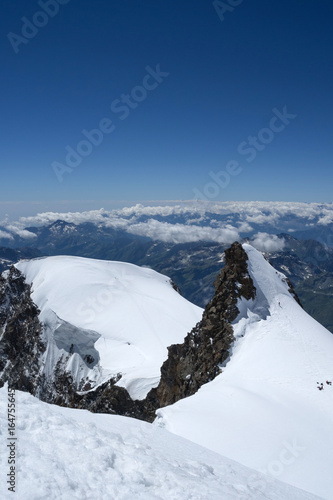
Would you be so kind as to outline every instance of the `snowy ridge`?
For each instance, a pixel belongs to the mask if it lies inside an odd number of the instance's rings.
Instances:
[[[20,262],[15,266],[25,275],[27,283],[32,284],[32,299],[41,311],[40,320],[47,325],[48,347],[46,362],[49,366],[48,370],[51,374],[61,355],[77,386],[87,384],[93,387],[111,378],[121,378],[117,384],[126,388],[133,399],[144,399],[151,388],[158,385],[160,378],[160,368],[167,355],[167,347],[172,344],[182,342],[187,333],[201,318],[202,310],[182,297],[173,289],[169,278],[152,270],[125,263],[104,261],[75,257],[60,256],[43,258]]]
[[[248,256],[248,269],[257,291],[255,300],[239,302],[240,315],[233,324],[236,339],[231,356],[222,373],[211,382],[205,385],[194,395],[171,406],[158,410],[156,424],[235,460],[327,499],[333,499],[333,481],[330,469],[333,459],[333,388],[325,382],[333,380],[333,335],[306,314],[288,291],[288,285],[283,275],[279,273],[250,245],[242,245]],[[318,390],[318,384],[323,383],[324,390]]]
[[[0,455],[2,465],[0,491],[2,499],[36,500],[41,499],[64,500],[134,500],[209,500],[213,499],[234,500],[317,500],[315,496],[263,475],[181,438],[149,424],[125,417],[93,414],[84,410],[73,410],[43,403],[26,393],[16,392],[18,450],[17,461],[15,465],[16,489],[15,493],[8,491],[6,483],[7,463],[6,446],[1,446]],[[7,386],[0,389],[0,429],[7,429]]]

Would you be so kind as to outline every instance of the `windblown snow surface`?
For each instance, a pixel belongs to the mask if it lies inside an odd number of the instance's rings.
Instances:
[[[231,356],[221,374],[213,381],[205,385],[194,395],[157,411],[156,424],[245,465],[327,499],[333,499],[333,386],[326,383],[333,380],[333,335],[310,317],[296,302],[290,294],[283,275],[275,270],[258,251],[249,245],[242,245],[248,256],[249,270],[257,290],[256,300],[239,302],[240,314],[234,325],[236,339]],[[323,391],[317,388],[323,382]]]
[[[17,452],[15,468],[16,492],[8,491],[7,476],[9,470],[7,440],[7,386],[0,389],[0,427],[1,443],[0,450],[1,466],[0,499],[38,500],[205,500],[313,500],[317,497],[254,471],[155,426],[129,418],[102,414],[93,414],[83,410],[74,410],[46,404],[26,393],[16,392],[16,448]]]
[[[73,373],[74,382],[86,377],[96,386],[121,372],[122,378],[117,384],[126,387],[133,399],[143,399],[152,387],[157,386],[160,378],[160,367],[167,357],[167,347],[175,343],[181,343],[186,335],[201,318],[202,310],[185,299],[173,289],[169,278],[152,270],[125,263],[66,256],[57,256],[18,262],[16,266],[26,277],[27,282],[32,285],[32,298],[41,311],[40,320],[45,323],[48,342],[48,348],[44,362],[46,366],[46,372],[51,374],[56,362],[62,353],[69,353],[74,343],[74,354],[71,358],[67,369]],[[81,359],[89,355],[95,360],[95,364],[88,367]]]

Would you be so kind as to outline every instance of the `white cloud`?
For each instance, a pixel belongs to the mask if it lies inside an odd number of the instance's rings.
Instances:
[[[12,235],[11,234],[4,231],[0,230],[0,238],[3,239],[13,240],[14,239]]]
[[[35,216],[25,217],[20,218],[19,224],[20,222],[21,227],[34,226],[41,226],[50,224],[58,220],[62,220],[67,222],[71,222],[75,224],[78,224],[86,222],[103,223],[105,217],[108,217],[111,212],[107,212],[103,209],[99,209],[101,210],[97,210],[82,212],[68,212],[64,213],[58,212],[50,212],[40,213]]]
[[[241,223],[238,228],[239,232],[243,233],[247,233],[252,231],[253,229],[251,225],[247,222],[245,221]]]
[[[274,224],[279,220],[280,216],[276,213],[264,214],[265,213],[257,212],[259,213],[250,214],[246,216],[246,221],[255,224]]]
[[[212,241],[228,243],[239,239],[239,232],[245,235],[253,230],[253,224],[263,224],[273,227],[275,231],[285,232],[304,227],[308,224],[314,225],[319,224],[325,225],[333,222],[333,204],[278,202],[186,202],[173,205],[145,206],[141,204],[109,211],[103,209],[80,212],[50,212],[40,213],[32,217],[22,217],[19,221],[9,225],[3,224],[3,231],[26,238],[34,238],[33,233],[25,231],[27,227],[48,225],[59,219],[76,224],[91,222],[98,226],[123,230],[133,234],[141,235],[168,242]],[[258,237],[258,243],[262,248],[281,245],[271,239],[260,243],[263,237]],[[167,218],[171,216],[179,217],[182,223],[170,223]],[[293,221],[297,221],[297,226],[293,226]]]
[[[17,225],[7,225],[6,228],[6,230],[10,231],[11,233],[20,237],[24,239],[29,239],[36,238],[36,234],[16,226]]]
[[[318,223],[318,224],[325,225],[333,224],[333,211],[330,212],[325,210],[322,217],[319,218]]]
[[[267,252],[271,252],[282,251],[285,245],[285,240],[282,238],[278,238],[278,236],[262,232],[260,232],[255,235],[251,241],[251,243],[257,250]]]
[[[20,222],[24,228],[30,225],[42,225],[49,224],[59,219],[78,224],[85,222],[91,222],[105,224],[116,223],[117,220],[129,220],[134,221],[143,216],[153,218],[157,216],[166,217],[173,215],[185,216],[188,224],[195,224],[199,221],[212,220],[212,214],[221,215],[230,215],[232,219],[236,216],[243,222],[272,223],[279,220],[279,218],[292,215],[312,222],[318,217],[325,223],[332,221],[333,213],[333,204],[278,202],[248,202],[192,203],[188,202],[181,205],[165,206],[144,206],[140,204],[110,211],[102,209],[82,212],[50,212],[40,213],[35,216],[21,218]]]
[[[216,228],[179,224],[173,224],[157,221],[155,219],[151,219],[146,222],[135,224],[128,228],[128,232],[138,235],[145,236],[155,240],[174,243],[183,243],[199,241],[209,241],[223,243],[232,243],[239,238],[239,234],[236,228],[230,226],[226,226],[222,228]]]

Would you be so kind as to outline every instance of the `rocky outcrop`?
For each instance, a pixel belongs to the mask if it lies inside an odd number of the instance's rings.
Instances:
[[[161,379],[158,387],[149,392],[146,402],[147,414],[152,418],[156,409],[173,403],[196,392],[204,384],[214,379],[221,371],[222,364],[227,360],[231,346],[234,340],[232,324],[239,313],[237,302],[239,298],[254,299],[256,292],[252,279],[248,272],[247,262],[248,258],[246,253],[239,243],[235,242],[225,253],[225,266],[214,282],[215,295],[204,311],[202,319],[185,338],[183,344],[172,345],[168,349],[168,357],[161,367]]]
[[[76,408],[87,409],[92,412],[114,414],[131,417],[143,420],[149,420],[146,409],[146,402],[132,400],[128,392],[125,388],[115,385],[118,379],[116,378],[107,381],[96,389],[85,394],[75,394],[71,402],[71,406]]]
[[[8,272],[6,277],[0,275],[0,386],[7,382],[14,388],[34,394],[40,383],[39,364],[38,360],[46,348],[42,338],[42,326],[38,320],[39,310],[30,297],[30,289],[21,273],[13,265]]]

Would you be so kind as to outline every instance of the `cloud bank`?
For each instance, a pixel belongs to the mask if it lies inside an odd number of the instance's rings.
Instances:
[[[103,209],[80,212],[45,212],[29,217],[22,217],[17,221],[9,224],[3,222],[0,228],[0,238],[9,240],[19,237],[23,239],[32,239],[36,235],[26,229],[33,226],[47,226],[58,220],[69,222],[77,225],[88,222],[92,223],[101,228],[111,228],[117,230],[122,230],[130,234],[149,237],[154,240],[173,243],[184,243],[200,241],[227,243],[246,237],[250,237],[257,248],[263,251],[277,251],[283,248],[283,240],[274,238],[270,233],[291,233],[297,230],[305,230],[311,227],[326,227],[333,224],[333,204],[278,202],[222,202],[218,203],[198,202],[189,202],[176,205],[162,206],[146,206],[139,204],[132,206],[109,211]]]
[[[160,222],[151,218],[150,220],[144,223],[134,224],[128,228],[128,232],[134,234],[148,237],[154,240],[175,243],[184,243],[202,241],[208,241],[222,243],[232,243],[239,238],[239,234],[235,227],[229,226],[219,228],[203,227],[194,225],[174,224],[164,222]]]

